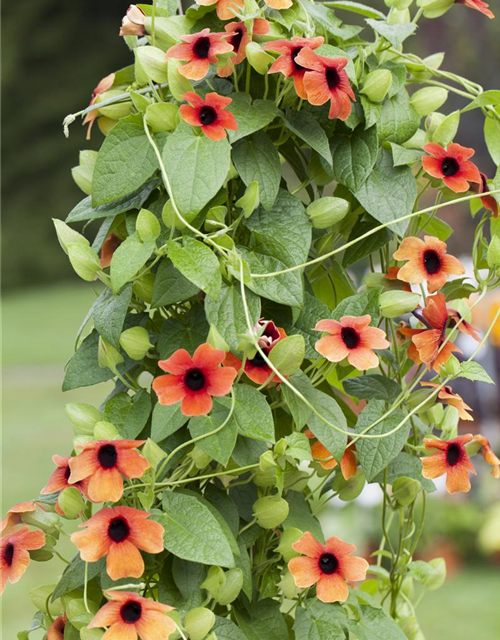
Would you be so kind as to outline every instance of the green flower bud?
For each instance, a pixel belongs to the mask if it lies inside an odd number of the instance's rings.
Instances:
[[[261,471],[266,472],[269,468],[274,470],[276,466],[276,462],[274,458],[274,454],[272,450],[268,450],[260,456],[259,467]]]
[[[45,562],[50,561],[53,557],[53,553],[50,549],[41,548],[41,549],[29,551],[30,558],[34,561],[39,562]]]
[[[233,602],[239,595],[243,586],[243,570],[236,568],[225,572],[225,580],[220,589],[217,597],[217,601],[220,605],[225,606]]]
[[[137,327],[132,327],[122,332],[119,339],[120,347],[126,352],[128,356],[135,360],[142,360],[153,345],[150,341],[148,332],[144,327],[136,326]]]
[[[269,67],[275,59],[272,56],[263,50],[257,42],[249,42],[246,47],[246,55],[249,63],[259,74],[264,75],[267,73]]]
[[[260,204],[259,185],[258,181],[252,181],[248,186],[245,191],[244,195],[236,201],[235,205],[243,210],[243,214],[245,218],[249,218],[252,213]]]
[[[200,470],[206,468],[213,458],[199,448],[195,446],[192,451],[187,456],[192,459],[195,463],[195,467]]]
[[[269,467],[265,470],[261,470],[257,471],[253,480],[253,481],[257,486],[265,488],[274,487],[276,483],[276,467]]]
[[[131,100],[126,102],[119,102],[102,107],[98,109],[99,114],[108,118],[115,120],[119,120],[126,117],[131,114],[132,108],[132,104]],[[123,94],[123,91],[119,89],[112,89],[110,90],[98,95],[96,99],[96,105]]]
[[[398,290],[390,290],[382,293],[379,300],[380,310],[383,317],[388,318],[396,318],[406,313],[409,313],[416,309],[420,301],[420,294]]]
[[[387,24],[389,25],[402,24],[406,24],[411,22],[411,16],[408,8],[399,9],[395,8],[389,13],[387,19]]]
[[[371,289],[381,287],[385,287],[391,284],[392,281],[386,279],[384,274],[380,273],[367,273],[363,278],[363,282],[367,288]]]
[[[141,451],[142,454],[150,464],[152,469],[156,470],[161,461],[167,456],[166,452],[156,443],[150,438],[148,438]]]
[[[420,117],[427,116],[441,107],[446,101],[448,97],[448,92],[446,89],[439,87],[424,87],[413,94],[410,99],[411,104]]]
[[[205,229],[208,231],[217,231],[226,226],[224,223],[227,213],[227,207],[223,206],[215,206],[210,208],[207,214],[205,221]]]
[[[429,401],[419,409],[419,412],[425,412],[431,410],[435,404],[435,399],[430,397],[432,391],[429,389],[420,389],[410,394],[407,401],[409,409],[414,409],[427,399]]]
[[[82,235],[73,229],[64,222],[57,219],[52,219],[55,227],[59,242],[65,253],[68,254],[69,247],[73,244],[81,244],[89,246],[89,241]]]
[[[207,576],[203,583],[201,584],[201,588],[207,590],[211,594],[213,598],[217,598],[221,588],[225,581],[225,574],[222,568],[215,566],[211,566],[208,571]]]
[[[184,619],[184,628],[190,639],[191,640],[204,640],[215,624],[215,614],[210,610],[204,607],[200,607],[191,610],[186,615]]]
[[[153,213],[146,209],[141,209],[137,217],[136,224],[136,230],[142,242],[152,239],[156,240],[161,232],[161,228],[159,220]]]
[[[79,188],[87,195],[91,195],[92,189],[92,182],[94,167],[87,165],[80,165],[71,169],[72,176],[74,181]]]
[[[124,362],[124,359],[118,350],[106,341],[101,335],[99,339],[98,358],[98,363],[101,368],[109,367],[111,371],[115,372],[118,365]]]
[[[22,514],[22,521],[26,524],[40,529],[49,535],[59,535],[56,526],[59,522],[59,517],[55,513],[43,511],[37,504],[35,510],[36,511],[26,512]]]
[[[70,487],[63,490],[58,497],[58,505],[66,518],[71,519],[77,519],[85,508],[85,502],[79,490],[74,487]]]
[[[431,125],[428,130],[428,134],[433,142],[446,147],[451,142],[452,142],[458,130],[460,122],[460,111],[455,111],[450,114],[439,121],[436,122],[436,126],[434,127],[434,123],[431,119]],[[432,114],[429,118],[433,118]]]
[[[425,585],[429,590],[435,590],[440,588],[444,583],[446,579],[447,572],[446,567],[446,562],[444,558],[435,558],[430,560],[428,564],[432,567],[433,571],[432,576],[429,577]]]
[[[135,108],[141,113],[145,113],[148,106],[152,105],[152,99],[147,96],[136,91],[130,91],[130,96]]]
[[[118,120],[111,119],[103,116],[98,118],[97,123],[99,129],[104,136],[107,136],[111,130],[116,124]]]
[[[178,68],[180,66],[181,62],[172,58],[167,61],[168,77],[168,85],[171,93],[175,100],[182,101],[182,95],[185,93],[193,90],[192,86],[189,80],[179,73]]]
[[[448,376],[450,375],[455,376],[459,373],[461,369],[461,365],[458,359],[452,354],[444,366],[445,375]]]
[[[119,438],[120,434],[116,428],[112,423],[105,421],[100,421],[95,424],[94,430],[94,438],[97,440],[111,440]]]
[[[398,619],[398,625],[404,633],[408,640],[426,640],[422,633],[416,617],[414,616],[409,616]]]
[[[87,244],[79,242],[78,244],[72,244],[68,246],[68,253],[69,259],[75,271],[83,280],[91,282],[95,280],[96,274],[100,271],[101,267],[99,258],[96,252]]]
[[[401,145],[409,149],[416,149],[421,151],[422,147],[426,144],[426,134],[422,129],[418,129],[414,136]]]
[[[146,109],[146,120],[148,125],[156,132],[170,132],[175,129],[179,120],[179,109],[176,105],[169,103],[156,103],[149,105]]]
[[[386,6],[400,10],[406,9],[410,7],[413,1],[414,0],[384,0]]]
[[[168,67],[165,54],[161,49],[151,46],[142,46],[134,49],[136,61],[135,67],[136,79],[142,84],[146,84],[150,80],[159,84],[167,82],[168,78]]]
[[[301,555],[293,549],[292,545],[299,540],[303,533],[300,529],[296,528],[290,528],[285,530],[284,530],[279,539],[280,544],[275,550],[276,552],[281,554],[285,562],[289,562],[293,558]]]
[[[151,305],[153,294],[154,282],[155,278],[154,274],[150,273],[142,275],[142,276],[133,282],[133,291],[136,296]]]
[[[400,477],[393,483],[393,496],[399,506],[408,506],[413,503],[419,492],[421,487],[420,483],[418,480],[406,477]]]
[[[437,18],[441,16],[449,10],[454,4],[455,0],[417,0],[417,6],[423,9],[423,14],[425,18],[432,19]]]
[[[253,512],[259,526],[265,529],[272,529],[279,526],[288,516],[289,512],[289,506],[286,500],[277,495],[275,496],[268,496],[258,499],[253,506]]]
[[[324,197],[316,200],[307,207],[307,213],[314,227],[320,229],[325,229],[339,222],[344,219],[350,209],[350,203],[342,198],[332,197]]]
[[[368,99],[374,102],[383,102],[392,86],[393,80],[392,73],[387,69],[377,69],[366,76],[360,93],[366,95]]]
[[[432,136],[432,134],[441,123],[443,122],[446,117],[446,115],[439,112],[435,111],[426,118],[425,125],[427,132],[428,136]]]
[[[77,435],[81,434],[81,433],[89,435],[93,434],[95,424],[102,419],[102,414],[95,408],[89,404],[81,403],[70,403],[65,406],[66,415],[77,430]]]

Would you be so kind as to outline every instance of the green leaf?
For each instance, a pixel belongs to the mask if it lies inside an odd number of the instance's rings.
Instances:
[[[228,106],[227,110],[232,112],[236,118],[238,126],[237,131],[228,131],[230,142],[233,144],[238,140],[264,128],[272,122],[279,112],[274,102],[267,100],[255,100],[252,104],[250,95],[243,93],[235,93],[230,96],[233,102]]]
[[[225,427],[221,430],[214,434],[204,438],[196,443],[197,447],[225,467],[228,463],[236,443],[238,432],[238,428],[237,423],[233,420],[229,420]],[[205,416],[194,417],[189,421],[188,428],[192,437],[197,438],[205,435],[219,428],[227,418],[229,414],[230,401],[226,403],[215,399],[212,411],[209,415]]]
[[[496,165],[500,164],[500,123],[497,118],[487,117],[484,124],[484,136],[487,147],[491,157]]]
[[[249,640],[289,640],[289,634],[286,622],[280,611],[280,604],[272,599],[263,599],[265,600],[255,601],[248,605],[246,613],[235,607],[234,611],[238,625],[243,631]]]
[[[332,163],[332,157],[327,136],[324,130],[318,122],[310,113],[291,110],[287,110],[284,121],[288,129],[313,149],[331,165]]]
[[[425,233],[439,238],[440,240],[445,241],[453,234],[453,228],[443,220],[430,213],[427,214],[423,214],[419,218],[419,225],[422,230],[425,230]]]
[[[208,508],[195,497],[177,492],[167,492],[163,496],[163,506],[164,512],[158,518],[165,528],[164,544],[166,549],[175,555],[183,559],[208,565],[216,565],[228,568],[234,567],[234,557],[229,543],[219,523]]]
[[[412,213],[417,193],[416,181],[411,169],[407,167],[394,167],[391,153],[383,148],[368,178],[361,187],[354,194],[359,202],[373,218],[384,224],[395,220],[408,214]],[[389,228],[400,235],[404,233],[408,225],[408,220],[391,224]]]
[[[113,377],[112,371],[107,368],[101,368],[98,363],[98,352],[99,334],[95,330],[85,338],[77,350],[68,362],[63,383],[63,391],[66,391],[107,381]]]
[[[380,438],[360,438],[356,443],[359,461],[368,481],[370,481],[398,455],[407,441],[411,425],[408,419],[405,424],[389,436]],[[372,400],[359,415],[355,428],[357,435],[362,433],[386,412],[386,403],[379,400]],[[398,410],[392,412],[389,416],[367,431],[367,435],[374,435],[385,434],[398,427],[406,417],[402,411]]]
[[[239,436],[237,440],[235,448],[233,452],[232,457],[238,466],[246,466],[258,463],[262,454],[266,452],[268,448],[265,442],[255,440]]]
[[[422,476],[422,463],[419,457],[403,451],[387,466],[387,483],[392,486],[396,480],[401,477],[408,477],[419,481],[426,492],[433,492],[437,489],[431,480],[427,479]],[[380,472],[373,480],[373,482],[384,483],[384,472]]]
[[[180,212],[190,223],[202,209],[216,194],[223,185],[230,168],[230,146],[227,139],[214,141],[203,135],[198,135],[193,127],[181,123],[168,138],[163,150],[162,155],[167,175],[170,181],[172,196]]]
[[[296,528],[302,531],[310,531],[319,542],[324,542],[324,536],[320,525],[318,521],[312,514],[308,503],[303,493],[295,491],[288,491],[286,498],[290,507],[289,514],[282,526],[285,529]]]
[[[347,443],[347,435],[336,430],[312,412],[306,424],[314,435],[339,462],[343,456]],[[345,431],[347,427],[346,419],[340,407],[334,398],[316,389],[307,398],[313,406],[328,422]]]
[[[345,640],[344,624],[347,619],[346,615],[342,607],[337,604],[326,604],[316,601],[309,608],[298,607],[295,622],[293,626],[295,637],[301,640]]]
[[[349,621],[346,624],[355,636],[360,640],[407,640],[407,636],[396,624],[393,620],[386,615],[382,609],[377,609],[366,606],[361,606],[361,616],[359,622]]]
[[[305,341],[303,336],[296,334],[283,339],[278,342],[271,351],[269,355],[269,359],[273,364],[283,375],[287,376],[292,374],[300,368],[305,356]]]
[[[78,557],[69,565],[68,565],[55,589],[51,599],[52,602],[64,595],[83,586],[85,577],[85,562]],[[94,563],[88,563],[88,582],[100,574],[106,563],[104,558]]]
[[[310,2],[305,2],[302,6],[306,9],[307,13],[313,17],[318,27],[325,29],[335,38],[339,38],[342,40],[348,40],[358,34],[362,29],[362,27],[351,25],[343,25],[340,19],[336,16],[334,12],[321,4],[318,4]],[[327,54],[321,53],[321,55],[329,55]]]
[[[474,381],[484,382],[490,384],[496,384],[482,366],[478,362],[472,361],[467,361],[462,363],[461,362],[459,374],[458,373],[457,377],[465,378],[469,380]]]
[[[152,415],[151,437],[156,443],[160,442],[180,429],[189,419],[180,411],[180,402],[169,406],[157,403],[154,408]]]
[[[184,302],[194,296],[199,292],[199,288],[181,274],[179,270],[175,268],[170,260],[166,258],[161,261],[157,271],[154,283],[152,301],[152,307],[155,308],[162,306],[167,306]]]
[[[162,327],[158,342],[158,348],[161,360],[170,357],[178,348],[183,348],[193,353],[196,348],[206,341],[207,336],[209,329],[202,305],[195,305],[185,316],[181,316],[182,319],[170,318],[165,321]]]
[[[349,378],[343,381],[343,385],[346,393],[360,399],[372,400],[373,399],[385,400],[392,403],[400,394],[402,390],[399,384],[389,378],[379,374],[373,374],[371,375],[364,375],[353,378]]]
[[[158,168],[158,162],[154,150],[145,133],[141,116],[136,115],[127,117],[116,124],[105,139],[99,152],[93,173],[92,192],[92,206],[96,207],[116,201],[127,196],[141,187],[153,174]]]
[[[206,576],[206,567],[198,563],[189,562],[176,557],[174,557],[172,565],[172,576],[177,587],[184,601],[181,608],[185,611],[202,605],[204,599],[201,586]]]
[[[238,384],[234,389],[236,399],[232,421],[233,419],[237,424],[240,434],[246,437],[266,442],[275,442],[274,423],[271,409],[264,395],[256,389],[246,384]]]
[[[168,254],[175,268],[187,279],[216,301],[219,297],[222,281],[219,262],[216,256],[211,249],[201,242],[189,237],[184,237],[182,245],[175,241],[168,241],[167,246]]]
[[[336,0],[328,3],[333,8],[341,9],[362,15],[371,18],[380,18],[385,19],[385,15],[377,9],[370,7],[364,4],[348,0]]]
[[[248,332],[243,305],[240,288],[239,284],[231,284],[230,286],[223,284],[220,295],[217,302],[210,298],[205,299],[205,311],[208,323],[215,325],[218,331],[227,343],[232,351],[236,351],[238,346],[241,341],[241,336]],[[261,303],[260,298],[251,291],[247,289],[246,297],[251,320],[253,326],[261,316]]]
[[[314,347],[321,334],[313,330],[319,320],[330,317],[330,310],[322,301],[305,291],[304,305],[295,321],[287,318],[282,325],[288,334],[294,333],[302,335],[305,340],[305,356],[309,359],[314,359],[318,356]]]
[[[216,634],[217,640],[248,640],[247,636],[243,632],[239,627],[234,624],[231,620],[227,618],[217,617],[215,624],[212,630]]]
[[[151,398],[148,392],[144,388],[132,397],[125,392],[114,395],[107,403],[104,410],[105,420],[111,423],[116,427],[122,438],[129,439],[133,439],[137,437],[145,427],[151,412]]]
[[[312,413],[310,408],[290,389],[288,385],[283,384],[281,387],[287,406],[291,413],[298,431],[304,427]],[[303,395],[306,399],[313,395],[315,390],[306,374],[301,371],[297,371],[294,375],[290,377],[288,381],[297,391]]]
[[[345,316],[356,316],[371,315],[371,325],[376,325],[380,317],[379,301],[381,290],[381,287],[347,297],[339,303],[332,314],[332,318],[339,321]]]
[[[385,100],[376,125],[380,143],[393,142],[391,143],[402,144],[410,139],[415,134],[419,127],[420,121],[419,117],[410,103],[408,92],[403,88],[394,96]]]
[[[355,192],[359,190],[370,174],[377,159],[378,143],[376,128],[372,127],[365,131],[361,125],[351,132],[346,129],[336,132],[330,143],[333,165],[331,172],[333,179]]]
[[[364,258],[376,252],[387,244],[391,239],[391,233],[386,229],[382,229],[365,239],[358,242],[344,252],[342,266],[346,268],[358,262]],[[378,222],[372,218],[364,219],[354,225],[347,242],[350,242],[379,226]]]
[[[110,289],[106,288],[93,306],[93,319],[94,325],[99,334],[103,337],[116,348],[119,349],[119,339],[131,299],[132,293],[132,284],[123,288],[120,293],[115,295]]]
[[[259,188],[260,201],[266,210],[272,209],[277,197],[281,178],[281,166],[279,154],[273,142],[264,132],[259,131],[250,139],[239,140],[234,146],[232,155],[233,161],[243,183],[247,186],[254,181],[258,182]]]
[[[147,262],[156,247],[156,243],[154,239],[149,239],[143,243],[136,232],[126,238],[114,252],[111,260],[110,271],[111,283],[113,287],[114,291],[119,291],[126,283],[130,281]]]
[[[407,38],[415,32],[417,28],[417,23],[386,24],[388,23],[384,20],[376,20],[369,18],[365,21],[374,29],[374,31],[380,35],[394,47],[399,49],[406,38]]]
[[[395,167],[409,165],[407,166],[412,166],[420,162],[422,158],[425,154],[424,152],[416,149],[408,149],[398,144],[392,142],[390,143],[393,159],[393,163]]]

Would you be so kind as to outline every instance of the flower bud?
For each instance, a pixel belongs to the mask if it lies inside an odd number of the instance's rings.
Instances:
[[[33,561],[40,562],[45,562],[50,561],[53,557],[53,552],[49,549],[42,548],[37,550],[30,550],[29,553],[30,557]]]
[[[423,14],[425,18],[432,19],[437,18],[441,16],[449,10],[454,4],[455,0],[417,0],[417,6],[423,9]]]
[[[400,477],[393,483],[393,496],[399,506],[405,507],[413,503],[419,492],[421,487],[420,483],[418,480],[406,477]]]
[[[401,10],[406,9],[410,7],[413,1],[414,0],[384,0],[386,6],[391,8],[393,7],[396,9]]]
[[[73,179],[77,186],[87,195],[91,195],[92,189],[92,182],[94,167],[89,165],[81,165],[72,168],[71,171]]]
[[[272,450],[268,450],[260,456],[259,467],[261,471],[265,472],[269,469],[275,469],[276,465],[276,462],[274,458],[274,454]]]
[[[125,102],[118,102],[106,106],[100,107],[98,111],[100,115],[110,118],[114,120],[119,120],[126,117],[132,113],[132,101],[127,101]],[[98,95],[95,100],[95,104],[99,104],[106,101],[117,97],[123,94],[123,91],[119,89],[112,89]]]
[[[119,34],[121,36],[142,36],[146,35],[145,22],[146,15],[142,9],[136,5],[131,4],[122,20],[122,25]]]
[[[405,291],[395,290],[392,290],[381,293],[379,303],[381,313],[384,318],[395,318],[407,313],[412,312],[418,305],[420,301],[420,294]]]
[[[204,640],[215,624],[215,614],[209,609],[202,607],[201,607],[190,610],[185,616],[184,621],[184,628],[190,639],[191,640]]]
[[[210,345],[216,349],[228,352],[229,351],[229,347],[227,343],[224,339],[220,334],[215,325],[211,324],[207,339],[207,341]]]
[[[387,24],[390,25],[402,24],[406,24],[411,22],[411,16],[408,8],[399,9],[395,8],[389,13],[387,19]],[[392,54],[390,57],[380,58],[386,60],[392,58]]]
[[[204,226],[207,231],[217,231],[226,226],[224,223],[227,213],[227,207],[222,205],[218,206],[211,207],[207,213]]]
[[[176,105],[169,103],[156,103],[149,105],[146,109],[146,120],[148,125],[156,132],[170,132],[174,130],[179,120],[179,110]]]
[[[404,633],[406,638],[409,640],[426,640],[422,633],[416,617],[414,616],[406,616],[408,617],[398,618],[398,625]]]
[[[150,81],[161,84],[167,82],[168,78],[168,66],[164,52],[159,48],[151,46],[142,46],[134,49],[136,61],[135,66],[136,80],[142,84],[146,84]]]
[[[451,376],[449,375],[455,376],[459,373],[461,369],[461,365],[459,360],[452,354],[444,366],[444,371],[446,376]]]
[[[366,76],[360,93],[366,95],[369,100],[373,102],[383,102],[392,86],[393,80],[392,73],[387,69],[377,69]]]
[[[111,371],[115,372],[118,365],[124,362],[124,358],[117,349],[110,344],[100,335],[99,341],[98,356],[98,363],[101,368],[109,367]]]
[[[446,89],[439,87],[424,87],[413,94],[410,99],[411,104],[420,117],[427,116],[441,107],[446,101],[448,97],[448,92]]]
[[[68,403],[65,407],[66,414],[73,425],[78,431],[78,435],[81,433],[89,435],[93,434],[95,424],[102,419],[102,414],[95,408],[89,404],[81,403]]]
[[[119,339],[120,345],[128,356],[135,360],[142,360],[148,351],[153,346],[149,338],[149,333],[144,327],[136,326],[137,327],[132,327],[122,332]]]
[[[430,135],[430,140],[440,145],[446,147],[451,142],[452,142],[458,130],[460,121],[460,111],[457,110],[442,119],[437,121],[435,126],[431,119],[431,125],[428,130],[428,135]],[[429,117],[433,118],[434,114]]]
[[[253,481],[256,486],[263,487],[274,487],[276,484],[276,467],[269,467],[264,470],[258,470],[255,475]]]
[[[35,511],[26,512],[22,514],[22,521],[26,524],[37,528],[48,534],[56,534],[57,531],[56,526],[59,521],[59,517],[54,513],[49,512],[42,510],[37,504]]]
[[[320,229],[325,229],[341,221],[347,214],[350,208],[350,203],[342,198],[332,197],[322,197],[311,203],[307,208],[307,213],[314,227]]]
[[[169,89],[174,99],[180,102],[183,100],[182,95],[192,90],[192,86],[188,79],[178,72],[178,67],[180,66],[181,62],[172,58],[167,60],[168,78],[168,83]]]
[[[114,126],[116,125],[117,121],[103,116],[97,119],[98,127],[102,134],[106,137]]]
[[[259,184],[257,181],[252,181],[248,186],[245,191],[244,195],[236,201],[235,205],[243,210],[243,214],[245,218],[249,218],[253,211],[258,207],[260,203]]]
[[[91,282],[95,280],[95,276],[101,269],[100,261],[96,252],[87,244],[80,242],[77,244],[72,244],[68,246],[68,253],[69,259],[75,271],[83,280]]]
[[[69,247],[73,244],[81,244],[89,246],[89,241],[81,234],[71,228],[71,227],[61,220],[53,219],[53,222],[55,227],[59,242],[65,253],[68,254]]]
[[[275,59],[272,56],[263,50],[257,42],[249,42],[246,47],[246,55],[249,63],[259,74],[264,75],[267,73],[269,67]]]
[[[161,227],[157,217],[153,213],[146,209],[141,209],[137,217],[136,224],[136,230],[142,242],[144,242],[151,239],[156,240],[161,232]]]
[[[133,282],[133,291],[136,296],[151,305],[153,295],[154,281],[155,277],[153,273],[150,273],[142,275],[142,276]]]
[[[253,506],[253,512],[259,526],[265,529],[271,529],[278,526],[288,517],[289,511],[289,506],[286,500],[276,495],[277,496],[268,496],[258,499]]]
[[[77,519],[85,508],[85,502],[79,490],[74,487],[70,487],[63,490],[58,497],[58,505],[65,517],[69,519]]]
[[[203,583],[201,584],[201,588],[207,590],[211,594],[213,598],[217,598],[222,586],[225,581],[225,574],[222,568],[217,566],[211,566],[208,571],[207,576]]]
[[[289,562],[293,558],[301,555],[293,549],[292,545],[299,540],[303,533],[300,529],[296,528],[290,528],[285,530],[284,530],[279,539],[280,544],[276,547],[275,551],[281,554],[285,562]]]
[[[150,464],[152,469],[156,470],[161,461],[167,456],[166,452],[156,443],[150,438],[148,438],[141,451],[141,453],[146,459]]]
[[[94,438],[98,440],[112,440],[120,437],[120,433],[112,423],[105,421],[100,421],[95,425],[94,432]]]
[[[225,580],[220,589],[217,597],[217,601],[220,605],[225,606],[233,602],[239,595],[243,586],[243,571],[239,567],[225,572]]]
[[[426,134],[422,129],[418,129],[416,133],[407,141],[401,145],[406,148],[411,149],[416,149],[421,151],[422,147],[426,144]]]
[[[212,461],[212,457],[203,451],[198,447],[195,446],[187,456],[192,459],[197,469],[201,470],[207,467],[210,462]]]

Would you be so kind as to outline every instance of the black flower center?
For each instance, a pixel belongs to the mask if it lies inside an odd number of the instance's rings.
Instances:
[[[198,369],[191,369],[186,375],[184,380],[187,387],[192,391],[198,391],[204,388],[205,382],[205,377],[203,373]]]
[[[344,327],[341,332],[341,336],[343,341],[345,345],[348,349],[354,349],[358,346],[360,341],[360,337],[357,331],[350,327]]]
[[[292,61],[294,66],[296,70],[302,71],[303,70],[307,70],[303,66],[296,62],[296,57],[298,56],[302,49],[302,47],[297,47],[292,50],[291,55]]]
[[[101,446],[98,452],[98,460],[101,466],[105,469],[110,469],[115,467],[117,460],[117,452],[116,447],[112,444],[108,444]]]
[[[12,565],[15,549],[14,544],[10,543],[8,543],[5,547],[3,553],[3,558],[7,565],[10,566]]]
[[[130,529],[128,524],[125,519],[119,517],[112,519],[109,524],[108,529],[108,534],[112,541],[118,543],[122,542],[127,539],[130,533]]]
[[[461,457],[461,447],[455,443],[451,443],[448,448],[446,455],[446,459],[449,466],[455,466],[459,461]]]
[[[257,352],[254,358],[250,359],[249,362],[253,367],[262,368],[264,368],[268,366],[261,353]],[[264,352],[267,356],[267,350],[263,349]]]
[[[193,50],[197,58],[202,59],[206,59],[209,55],[211,44],[209,37],[200,37],[194,44]]]
[[[243,29],[239,28],[234,32],[234,36],[233,36],[229,39],[230,45],[231,43],[235,51],[239,51],[238,50],[241,44],[243,37]]]
[[[340,82],[340,76],[337,70],[333,67],[329,67],[326,72],[326,77],[328,86],[330,90],[337,88]]]
[[[441,259],[437,252],[430,249],[425,251],[423,260],[424,262],[424,266],[428,274],[431,275],[438,273],[441,267]]]
[[[141,617],[142,611],[142,607],[140,603],[134,600],[127,602],[121,607],[120,613],[122,618],[125,623],[129,624],[133,624],[137,622]]]
[[[213,107],[209,106],[203,106],[199,112],[199,118],[202,125],[210,125],[214,123],[217,117],[216,111]]]
[[[441,166],[442,171],[445,177],[452,177],[458,172],[460,167],[458,161],[454,158],[448,157],[443,160]]]
[[[335,555],[329,553],[325,553],[320,556],[319,565],[320,569],[323,573],[327,575],[331,575],[337,571],[339,564],[338,560]]]

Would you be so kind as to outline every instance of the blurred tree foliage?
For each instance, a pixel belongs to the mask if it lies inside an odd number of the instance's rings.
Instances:
[[[82,195],[71,179],[69,169],[78,163],[78,151],[83,148],[98,148],[102,137],[95,126],[92,142],[86,142],[84,130],[74,123],[69,141],[63,137],[61,123],[66,114],[77,111],[88,104],[92,90],[100,79],[111,71],[130,63],[130,55],[118,34],[119,25],[128,5],[129,0],[90,0],[71,2],[60,0],[38,0],[3,3],[2,82],[3,122],[3,194],[2,255],[4,288],[70,278],[72,273],[55,239],[51,218],[64,218]],[[491,21],[474,11],[461,6],[454,8],[437,21],[422,20],[420,28],[425,34],[417,54],[425,55],[442,50],[448,51],[444,66],[482,84],[486,88],[496,88],[500,83],[499,59],[500,45],[498,21]],[[487,172],[492,166],[482,141],[481,120],[472,112],[464,116],[459,137],[462,144],[477,148],[477,163]],[[447,112],[461,106],[461,100],[451,96],[446,108]],[[382,0],[368,0],[368,4],[387,10]],[[450,222],[457,224],[455,214]]]

